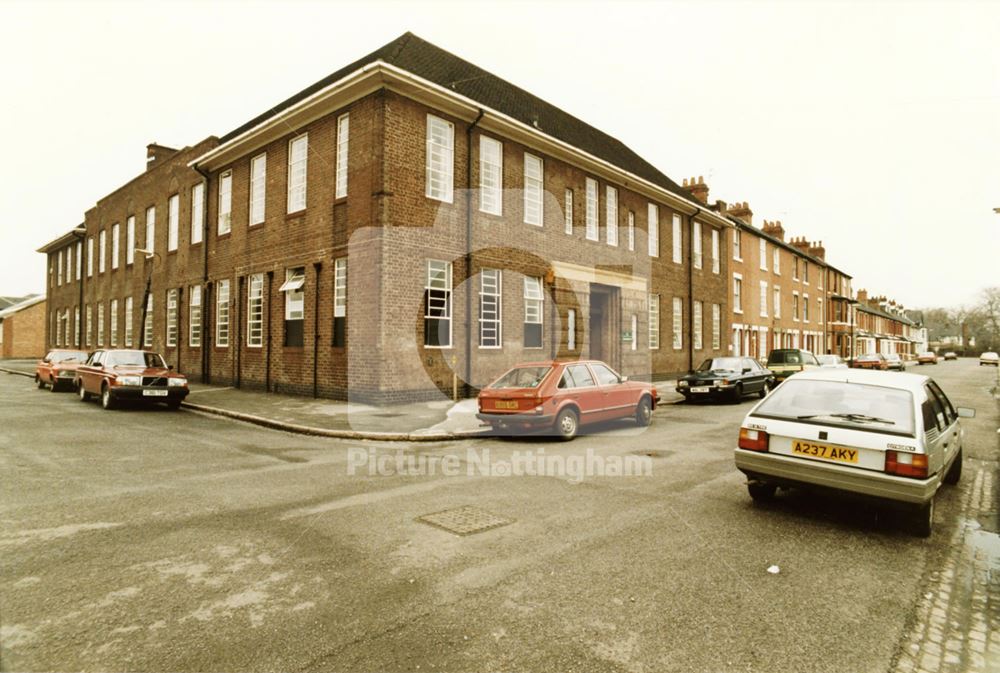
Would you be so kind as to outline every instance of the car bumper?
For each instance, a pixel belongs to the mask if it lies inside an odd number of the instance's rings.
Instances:
[[[907,478],[832,464],[822,463],[763,452],[735,449],[736,467],[750,478],[758,478],[782,485],[819,487],[882,500],[914,504],[924,504],[933,498],[941,482],[937,474],[925,480]]]
[[[729,393],[735,388],[735,384],[720,384],[718,385],[711,385],[688,386],[686,387],[678,386],[674,389],[679,393],[684,395],[701,396],[712,396]],[[707,390],[694,391],[694,388],[707,388]]]
[[[480,412],[475,416],[481,421],[499,430],[536,430],[551,427],[555,419],[555,415],[545,414],[497,414]]]
[[[110,389],[111,396],[116,400],[123,400],[155,402],[178,401],[184,400],[189,393],[188,387],[154,387],[156,388],[137,386],[115,386]],[[147,395],[146,392],[155,392],[159,394],[151,395]]]

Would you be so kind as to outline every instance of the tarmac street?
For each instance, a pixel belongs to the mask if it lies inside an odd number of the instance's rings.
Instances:
[[[963,481],[938,493],[935,530],[929,540],[913,537],[884,509],[788,490],[769,506],[754,506],[732,458],[739,423],[753,403],[663,405],[645,430],[623,421],[566,444],[539,438],[408,443],[370,442],[301,436],[189,411],[133,408],[107,412],[72,395],[37,391],[29,378],[0,374],[0,670],[492,671],[1000,671],[1000,541],[997,516],[1000,435],[995,370],[965,359],[909,370],[934,376],[956,405],[976,407],[977,417],[967,420]]]

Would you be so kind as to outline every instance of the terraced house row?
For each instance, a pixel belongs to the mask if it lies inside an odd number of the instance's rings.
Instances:
[[[475,66],[408,33],[309,87],[221,137],[210,137],[179,150],[153,144],[147,148],[147,171],[98,201],[78,227],[40,249],[49,257],[47,342],[54,345],[152,347],[192,377],[211,382],[322,396],[380,401],[422,398],[459,386],[467,392],[480,387],[513,363],[553,357],[600,358],[631,377],[667,376],[697,365],[705,356],[760,350],[791,339],[820,348],[834,344],[823,313],[832,309],[831,295],[850,297],[849,279],[822,261],[822,251],[777,240],[721,201],[709,205],[703,180],[679,185],[613,137]],[[797,296],[803,321],[763,332],[733,317],[754,309],[745,296],[752,278],[749,238],[765,236],[791,272],[801,262],[815,280],[809,291],[788,280],[781,299]]]

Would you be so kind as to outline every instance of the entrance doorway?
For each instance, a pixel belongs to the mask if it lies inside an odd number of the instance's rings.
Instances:
[[[615,337],[619,319],[619,288],[600,284],[591,284],[590,289],[589,320],[589,354],[591,358],[601,360],[615,368],[619,367],[617,347],[619,342]]]

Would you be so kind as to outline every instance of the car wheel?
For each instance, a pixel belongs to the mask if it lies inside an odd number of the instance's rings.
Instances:
[[[929,537],[932,531],[934,510],[934,500],[933,498],[925,504],[917,507],[912,514],[911,524],[913,534],[924,538]]]
[[[737,404],[740,403],[743,397],[743,388],[742,383],[737,383],[733,390],[731,400],[732,402]]]
[[[86,390],[84,386],[81,381],[78,385],[77,391],[80,400],[84,402],[88,401],[90,395]]]
[[[749,481],[747,485],[749,494],[754,501],[758,503],[767,502],[773,500],[777,487],[775,484],[759,481]]]
[[[559,437],[564,441],[572,440],[577,435],[579,424],[579,419],[575,411],[571,409],[565,409],[558,414],[555,424],[555,429]]]
[[[171,400],[166,403],[167,409],[175,411],[179,409],[181,405],[181,400]]]
[[[101,399],[101,404],[103,409],[108,410],[114,409],[115,405],[115,401],[110,391],[110,387],[106,384],[102,386]]]
[[[56,393],[59,388],[59,384],[58,381],[55,380],[51,382],[50,388],[50,392]]]
[[[759,395],[761,399],[765,398],[770,392],[771,387],[770,386],[770,382],[765,381]]]
[[[640,400],[636,408],[635,415],[636,424],[640,427],[645,427],[650,426],[652,410],[650,400],[648,397],[644,396]]]
[[[43,380],[36,374],[35,378],[35,382],[37,386],[38,389],[43,389],[45,388],[45,384]]]
[[[945,484],[953,485],[959,483],[962,471],[963,453],[960,448],[958,454],[955,458],[949,470],[946,474],[943,480]]]

